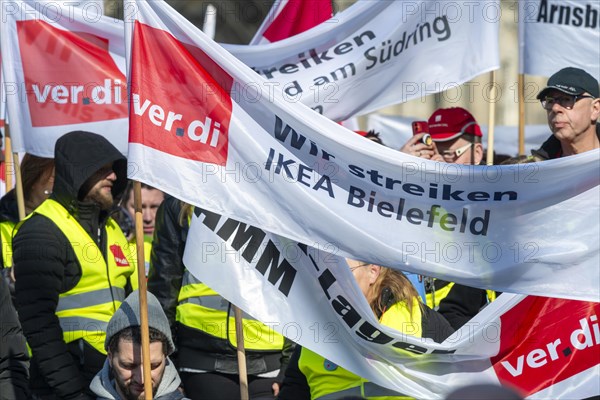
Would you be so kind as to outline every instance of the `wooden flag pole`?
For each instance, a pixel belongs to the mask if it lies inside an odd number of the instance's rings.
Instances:
[[[489,105],[488,133],[488,141],[487,152],[486,165],[493,165],[494,155],[494,141],[495,119],[495,112],[496,92],[497,92],[496,88],[495,71],[490,71],[490,81],[491,87],[489,97],[490,100]]]
[[[24,201],[24,196],[22,182],[22,178],[20,168],[20,164],[19,157],[18,153],[13,153],[12,157],[13,159],[13,163],[15,171],[16,182],[15,189],[16,196],[18,209],[19,220],[23,220],[26,216]]]
[[[518,149],[519,155],[525,155],[525,114],[524,83],[524,74],[520,73],[518,76],[518,103],[519,115],[518,138]]]
[[[16,195],[18,210],[19,220],[23,220],[26,215],[24,203],[24,196],[23,191],[19,157],[18,153],[12,153],[12,143],[10,137],[10,131],[9,124],[5,124],[5,147],[6,179],[5,183],[7,192],[13,188],[12,175],[11,170],[7,167],[10,166],[14,169],[16,182],[14,186]]]
[[[6,166],[10,166],[14,167],[12,163],[12,142],[10,137],[10,133],[9,124],[5,122],[5,130],[4,128],[5,136],[4,144],[5,160]],[[13,188],[12,175],[7,167],[6,170],[6,178],[5,182],[6,188],[6,192]]]
[[[153,400],[150,358],[149,328],[148,321],[147,292],[147,286],[145,272],[143,220],[142,209],[141,183],[135,180],[133,183],[134,201],[135,217],[135,228],[137,259],[137,265],[139,285],[140,311],[140,321],[142,348],[143,381],[144,383],[144,396],[146,400]]]
[[[238,368],[239,376],[241,400],[249,400],[248,383],[246,361],[244,343],[244,338],[242,317],[242,313],[239,308],[232,304],[232,307],[234,312],[237,347]]]

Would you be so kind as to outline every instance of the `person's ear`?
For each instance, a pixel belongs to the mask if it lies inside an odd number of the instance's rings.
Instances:
[[[473,151],[474,157],[474,165],[479,165],[481,161],[483,158],[484,152],[483,145],[480,143],[474,143]]]
[[[600,98],[597,98],[592,100],[592,109],[591,120],[597,123],[599,122],[600,118]]]
[[[110,368],[113,368],[112,362],[113,354],[109,351],[107,354],[107,360],[109,364]]]
[[[375,283],[381,272],[381,267],[377,265],[371,264],[366,267],[367,269],[368,267],[369,277],[369,284],[372,285]]]

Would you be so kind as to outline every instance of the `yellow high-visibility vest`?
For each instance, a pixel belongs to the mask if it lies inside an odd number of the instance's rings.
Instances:
[[[233,312],[228,312],[229,305],[228,301],[206,285],[198,280],[186,269],[184,273],[182,285],[178,298],[178,305],[176,311],[176,320],[180,323],[194,329],[199,330],[214,337],[228,341],[235,349],[237,345]],[[244,313],[243,322],[244,345],[247,350],[258,351],[279,351],[283,349],[284,340],[283,336],[259,321]]]
[[[135,248],[131,249],[124,235],[118,225],[112,218],[108,219],[105,227],[106,235],[106,252],[107,260],[105,260],[99,247],[70,213],[60,203],[47,198],[32,214],[41,214],[53,221],[70,242],[81,268],[81,278],[75,287],[60,295],[56,311],[63,333],[63,339],[67,343],[83,339],[101,353],[106,354],[104,347],[107,323],[126,296],[126,287],[129,280],[134,291],[138,286],[138,279],[136,269],[136,257]]]
[[[380,400],[389,399],[408,399],[408,397],[368,381],[350,372],[306,348],[302,348],[298,363],[298,367],[305,377],[310,388],[311,400],[331,400],[354,396]],[[422,337],[422,313],[418,304],[419,300],[416,299],[410,312],[405,302],[396,303],[381,316],[380,323],[416,337]]]
[[[12,246],[13,230],[15,234],[16,232],[15,227],[16,223],[9,221],[5,221],[0,223],[0,238],[2,245],[2,257],[4,268],[11,268],[13,263],[12,256]]]

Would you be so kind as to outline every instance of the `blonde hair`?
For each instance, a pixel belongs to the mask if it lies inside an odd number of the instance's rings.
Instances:
[[[402,272],[385,267],[381,267],[380,273],[376,280],[373,284],[372,289],[374,297],[370,304],[373,311],[379,319],[390,305],[400,302],[405,302],[411,316],[416,302],[418,307],[423,308],[423,304],[418,300],[419,294],[412,284]]]

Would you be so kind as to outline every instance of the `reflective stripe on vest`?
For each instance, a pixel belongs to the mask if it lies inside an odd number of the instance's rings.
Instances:
[[[399,393],[369,382],[357,375],[341,367],[306,348],[302,348],[298,362],[298,368],[306,378],[312,399],[326,400],[339,399],[345,396],[352,396],[365,397],[371,399],[406,399],[407,397]],[[409,311],[405,303],[396,303],[385,312],[380,320],[380,324],[392,327],[406,334],[410,334],[416,337],[421,337],[422,329],[422,314],[418,303],[420,298],[414,301],[412,309]]]
[[[53,221],[70,243],[81,269],[81,276],[75,287],[60,295],[56,313],[63,331],[63,339],[67,343],[83,339],[101,353],[106,354],[104,347],[106,325],[125,297],[125,288],[130,281],[133,289],[137,288],[137,274],[135,269],[136,257],[135,251],[129,246],[125,237],[115,221],[109,218],[104,229],[106,234],[106,261],[96,243],[76,220],[64,207],[54,200],[47,199],[32,213],[42,215]]]
[[[229,303],[206,285],[198,280],[186,269],[183,276],[181,289],[179,294],[176,318],[178,322],[188,327],[199,330],[214,337],[229,341],[230,345],[237,347],[235,331],[235,321],[233,317],[233,312],[229,312]],[[254,351],[279,351],[283,349],[284,338],[272,329],[248,315],[243,313],[243,321],[244,344],[245,348]]]
[[[12,241],[13,238],[16,233],[15,227],[16,223],[9,221],[5,221],[0,223],[0,238],[2,246],[2,250],[1,252],[4,268],[8,268],[12,267],[13,262]]]
[[[119,287],[112,287],[83,293],[76,294],[65,297],[60,297],[57,307],[56,312],[88,307],[101,303],[106,303],[114,301],[122,302],[125,298],[126,293],[124,289]]]

